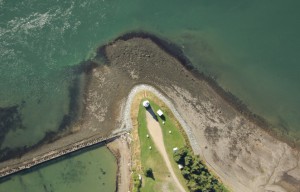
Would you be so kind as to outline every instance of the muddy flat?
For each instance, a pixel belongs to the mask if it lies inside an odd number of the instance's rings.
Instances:
[[[7,170],[17,166],[21,161],[39,159],[43,154],[59,150],[63,147],[70,148],[74,142],[80,141],[90,137],[106,137],[123,130],[128,130],[132,127],[127,127],[123,117],[125,103],[131,90],[136,86],[142,84],[151,85],[174,105],[170,108],[176,109],[189,127],[192,134],[196,140],[198,147],[195,151],[220,178],[226,184],[234,191],[284,191],[299,192],[300,184],[300,159],[299,150],[272,136],[267,130],[266,124],[261,121],[256,121],[256,116],[252,116],[241,108],[235,106],[227,99],[205,79],[194,75],[193,71],[183,65],[183,60],[178,58],[179,52],[175,58],[170,52],[166,52],[157,42],[147,37],[131,37],[126,39],[121,38],[103,47],[99,52],[92,64],[85,67],[84,74],[87,81],[84,91],[83,112],[79,119],[68,128],[68,132],[42,144],[33,151],[1,163],[0,168]]]

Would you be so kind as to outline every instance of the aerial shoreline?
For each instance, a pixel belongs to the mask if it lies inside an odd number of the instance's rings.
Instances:
[[[290,146],[274,137],[266,121],[254,114],[234,96],[220,87],[213,78],[208,77],[194,69],[178,46],[153,35],[141,32],[142,33],[129,33],[99,48],[96,57],[101,58],[105,61],[103,65],[96,64],[96,61],[88,61],[89,84],[87,86],[85,96],[85,106],[83,118],[71,127],[72,134],[50,143],[46,146],[40,146],[38,151],[13,161],[1,163],[0,169],[6,171],[13,167],[18,162],[33,161],[37,154],[43,154],[42,152],[59,149],[62,145],[66,147],[95,135],[102,138],[126,132],[131,129],[128,104],[132,98],[131,94],[146,87],[159,94],[159,98],[166,97],[165,104],[172,103],[170,108],[176,110],[175,115],[182,125],[186,124],[190,128],[186,130],[195,153],[200,155],[207,163],[225,182],[235,186],[235,190],[251,191],[251,178],[256,178],[254,187],[261,186],[265,189],[269,187],[287,187],[292,190],[298,184],[293,182],[298,179],[297,171],[299,167],[294,165],[300,157],[298,149],[290,143]],[[282,167],[285,171],[279,172],[275,165],[277,161],[290,167]],[[283,158],[281,154],[288,154],[288,159]],[[273,183],[277,180],[281,179],[279,184]],[[257,167],[257,162],[260,162],[260,167]],[[269,175],[274,170],[274,174]]]
[[[84,140],[75,143],[69,146],[65,146],[60,148],[53,151],[48,152],[29,160],[9,166],[9,167],[2,168],[0,171],[0,178],[2,178],[19,172],[23,170],[29,169],[33,167],[51,160],[58,158],[67,154],[75,152],[80,150],[86,148],[99,144],[103,144],[103,145],[108,143],[111,142],[119,137],[125,133],[118,133],[120,134],[113,135],[108,138],[98,137],[88,138]]]
[[[230,105],[236,110],[248,119],[269,133],[269,134],[286,143],[290,146],[300,151],[300,142],[295,144],[295,141],[291,141],[286,135],[280,133],[274,129],[273,125],[266,120],[266,119],[261,116],[256,114],[250,110],[244,102],[229,91],[224,90],[218,83],[214,77],[207,75],[195,68],[195,67],[186,55],[185,55],[180,46],[173,42],[167,40],[156,35],[142,31],[134,31],[121,35],[115,39],[104,45],[99,47],[97,51],[97,54],[103,57],[107,60],[105,53],[105,47],[111,45],[120,40],[125,41],[130,39],[135,38],[149,39],[159,46],[165,52],[178,60],[186,70],[190,71],[192,75],[196,78],[200,80],[204,80],[222,99]]]

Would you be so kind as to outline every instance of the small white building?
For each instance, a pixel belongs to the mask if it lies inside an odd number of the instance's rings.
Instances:
[[[178,167],[180,170],[183,169],[183,165],[179,164],[178,163]]]
[[[178,148],[176,147],[174,148],[173,149],[174,154],[177,150],[178,152]]]
[[[151,105],[150,104],[148,100],[144,100],[146,101],[143,101],[143,105],[146,109],[147,108]]]
[[[163,115],[163,112],[159,109],[157,112],[158,115],[161,116]]]

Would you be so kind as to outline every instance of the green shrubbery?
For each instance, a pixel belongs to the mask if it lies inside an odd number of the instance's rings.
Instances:
[[[195,156],[187,147],[183,147],[174,153],[174,160],[179,164],[183,165],[183,169],[181,171],[184,178],[186,179],[189,190],[193,192],[212,192],[227,191],[221,183],[212,175],[209,172],[205,165],[200,161],[199,157]]]
[[[142,182],[139,178],[138,174],[134,173],[133,178],[133,192],[140,192],[140,189],[142,185]]]

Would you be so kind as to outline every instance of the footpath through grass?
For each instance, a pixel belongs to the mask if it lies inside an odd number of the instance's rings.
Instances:
[[[152,108],[155,112],[159,109],[163,110],[164,115],[164,119],[158,117],[158,120],[160,124],[162,130],[164,142],[165,147],[169,157],[171,164],[176,175],[181,184],[185,187],[186,191],[188,191],[188,188],[186,187],[186,183],[176,162],[174,161],[173,156],[173,148],[182,148],[186,146],[187,144],[184,137],[185,133],[181,131],[183,129],[178,129],[179,124],[173,116],[173,115],[170,110],[166,107],[162,105],[161,107],[151,100],[149,100],[150,104]]]
[[[137,187],[134,187],[134,191],[148,192],[159,191],[166,191],[164,190],[173,191],[175,186],[171,181],[168,170],[165,164],[163,159],[152,140],[149,133],[147,128],[146,115],[146,111],[144,107],[140,104],[139,108],[138,117],[138,133],[140,141],[140,157],[142,168],[143,173],[134,173],[136,178],[134,179],[138,179],[137,175],[140,174],[142,177],[142,185],[138,191]],[[153,178],[145,176],[144,171],[149,168],[151,168],[153,172]],[[149,135],[149,137],[146,136]],[[148,148],[151,147],[151,149]]]
[[[164,114],[164,118],[158,118],[162,131],[165,146],[174,171],[181,184],[185,187],[186,191],[228,191],[216,178],[213,174],[211,174],[203,162],[198,157],[193,154],[187,137],[181,126],[169,108],[159,99],[151,93],[147,91],[147,97],[143,99],[139,106],[138,117],[137,116],[138,124],[138,132],[140,143],[140,150],[142,170],[150,168],[153,170],[154,179],[152,178],[146,177],[144,173],[139,173],[143,176],[142,185],[139,190],[143,192],[146,191],[173,191],[175,185],[173,184],[164,161],[152,140],[150,136],[148,139],[147,135],[150,135],[147,128],[146,115],[146,111],[141,103],[146,99],[150,101],[150,105],[155,113],[160,108]],[[173,148],[177,147],[181,151],[190,151],[180,158],[177,153],[177,162],[174,159],[174,155]],[[184,166],[184,170],[180,170],[177,163],[181,162]],[[151,145],[151,151],[149,148]]]

